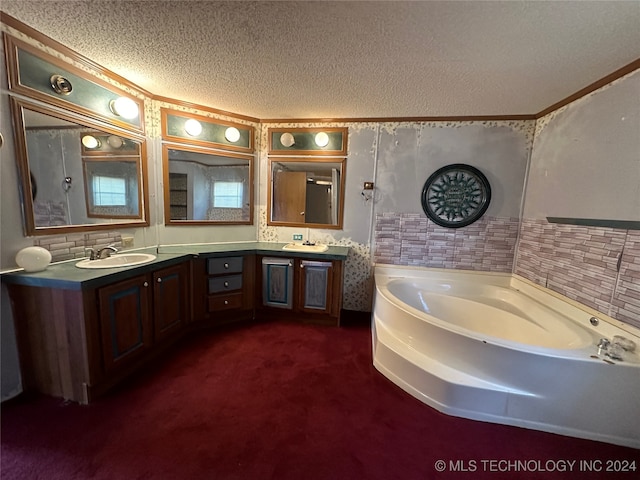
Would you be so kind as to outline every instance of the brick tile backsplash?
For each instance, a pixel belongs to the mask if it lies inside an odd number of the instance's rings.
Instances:
[[[52,258],[52,262],[56,262],[86,257],[85,248],[92,248],[95,250],[111,245],[117,248],[122,248],[122,240],[120,232],[98,232],[94,233],[79,234],[77,233],[52,237],[39,238],[33,241],[35,246],[40,246],[50,251]]]
[[[422,214],[408,213],[387,213],[377,215],[375,229],[375,241],[374,262],[387,264],[494,271],[503,272],[511,272],[513,265],[513,260],[518,231],[518,219],[510,217],[484,217],[473,224],[459,229],[444,228],[434,223]]]
[[[486,216],[469,226],[457,229],[440,227],[422,214],[410,213],[385,213],[376,215],[374,235],[375,248],[373,258],[376,263],[515,273],[614,318],[640,328],[640,231],[549,223],[545,220]]]
[[[640,328],[640,232],[602,227],[591,227],[550,223],[545,220],[524,219],[521,224],[515,273],[612,317]],[[618,260],[621,268],[618,273]]]

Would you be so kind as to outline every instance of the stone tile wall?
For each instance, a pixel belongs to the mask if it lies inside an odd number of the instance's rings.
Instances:
[[[375,263],[502,272],[513,272],[607,315],[636,327],[640,328],[640,231],[558,224],[552,224],[544,220],[525,219],[521,222],[516,256],[519,223],[517,218],[485,217],[471,225],[457,229],[440,227],[421,214],[405,213],[385,213],[376,215],[374,238],[375,246],[373,259]]]
[[[38,238],[34,240],[34,245],[43,247],[51,252],[53,262],[82,258],[86,256],[85,251],[86,248],[92,248],[96,250],[107,246],[112,245],[119,249],[122,248],[122,240],[120,232],[94,232],[92,233],[76,233],[51,237]]]
[[[619,320],[640,328],[640,232],[635,231],[602,227],[590,227],[549,223],[545,220],[523,219],[521,227],[515,273],[581,303]]]
[[[430,220],[423,214],[407,213],[386,213],[377,215],[375,229],[375,247],[374,262],[388,264],[503,272],[512,272],[518,229],[518,219],[511,217],[494,217],[486,216],[471,225],[457,229],[441,227]]]

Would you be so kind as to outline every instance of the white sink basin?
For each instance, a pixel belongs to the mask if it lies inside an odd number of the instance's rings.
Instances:
[[[125,253],[121,254],[117,254],[103,259],[92,260],[86,259],[76,263],[76,268],[93,269],[112,268],[133,266],[146,263],[153,260],[157,257],[152,254],[140,253]]]
[[[281,249],[288,251],[306,252],[313,253],[317,253],[326,251],[329,246],[320,244],[312,245],[307,245],[296,243],[291,243],[286,245]]]

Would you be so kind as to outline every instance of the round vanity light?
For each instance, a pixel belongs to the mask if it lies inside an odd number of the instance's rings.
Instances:
[[[202,132],[202,126],[200,122],[194,119],[190,119],[185,122],[184,128],[187,133],[188,134],[192,136],[199,136]]]
[[[138,116],[138,105],[132,99],[125,97],[120,97],[115,100],[112,100],[109,105],[111,110],[114,114],[122,117],[126,119],[132,119]]]
[[[101,145],[100,141],[98,139],[91,135],[86,135],[82,137],[81,141],[84,146],[89,149],[94,149],[100,147]]]
[[[24,248],[18,252],[15,258],[16,263],[27,272],[37,272],[45,270],[50,263],[52,258],[51,253],[47,250],[38,246],[33,246]]]
[[[225,132],[225,136],[226,140],[233,143],[237,142],[240,138],[240,132],[237,128],[233,127],[228,127]]]
[[[295,140],[293,135],[291,133],[287,132],[282,134],[280,138],[280,142],[283,146],[288,148],[289,147],[293,146],[295,144]]]
[[[115,149],[121,148],[124,143],[123,139],[120,137],[116,135],[112,135],[107,138],[107,142],[109,146]]]
[[[315,138],[315,142],[317,146],[321,147],[325,147],[328,145],[329,141],[329,136],[324,132],[320,132],[316,134]]]

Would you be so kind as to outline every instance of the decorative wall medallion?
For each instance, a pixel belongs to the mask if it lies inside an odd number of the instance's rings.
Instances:
[[[423,209],[427,216],[438,225],[451,228],[460,228],[471,224],[480,218],[488,208],[491,197],[491,189],[488,180],[477,168],[464,164],[453,164],[441,168],[436,171],[428,178],[423,187],[421,200]]]

